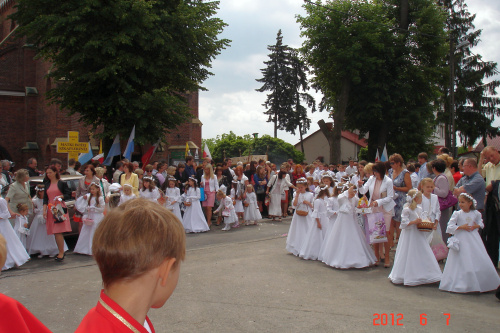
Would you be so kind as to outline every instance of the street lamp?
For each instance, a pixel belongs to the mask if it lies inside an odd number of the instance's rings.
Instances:
[[[450,34],[450,53],[449,57],[450,75],[450,114],[452,126],[451,132],[452,138],[451,136],[452,142],[452,154],[455,159],[457,155],[456,144],[456,138],[455,119],[455,115],[454,92],[455,86],[454,61],[455,63],[454,56],[455,52],[465,46],[471,44],[467,41],[464,41],[455,46],[454,42],[452,38],[452,34]]]

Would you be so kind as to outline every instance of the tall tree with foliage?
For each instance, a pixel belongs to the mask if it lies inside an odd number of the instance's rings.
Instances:
[[[334,120],[333,132],[329,132],[323,121],[324,133],[329,135],[331,141],[330,152],[332,162],[340,162],[340,136],[343,129],[359,130],[361,135],[369,133],[369,157],[373,160],[377,148],[388,144],[388,149],[409,157],[429,148],[435,108],[431,103],[439,97],[437,83],[442,76],[442,60],[446,50],[445,36],[443,31],[444,15],[431,0],[416,0],[409,3],[409,9],[404,6],[407,2],[398,0],[352,1],[341,0],[320,5],[308,2],[304,6],[309,16],[297,18],[303,29],[303,35],[307,38],[302,49],[316,76],[314,84],[325,94],[321,106],[330,112]]]
[[[450,55],[453,51],[454,67],[454,78],[453,87],[454,91],[455,121],[456,130],[465,146],[474,144],[477,139],[500,135],[498,127],[492,125],[495,116],[500,116],[499,104],[500,100],[496,95],[496,89],[500,86],[500,81],[491,79],[489,82],[485,82],[494,75],[498,74],[497,63],[482,61],[481,56],[474,53],[470,50],[480,42],[481,30],[475,30],[474,22],[475,16],[470,13],[464,0],[439,0],[438,4],[447,11],[446,27],[449,34],[451,46]],[[451,147],[451,136],[458,134],[453,132],[451,127],[452,119],[452,114],[450,106],[450,93],[449,74],[448,79],[442,87],[443,95],[442,109],[439,115],[439,120],[445,124],[446,134],[446,146]],[[449,55],[446,59],[446,66],[450,65]]]
[[[269,116],[267,122],[274,122],[274,137],[277,138],[277,129],[283,129],[283,124],[291,112],[291,105],[289,101],[288,79],[289,77],[289,54],[290,48],[283,44],[283,38],[281,29],[277,32],[276,45],[268,45],[267,49],[271,52],[268,56],[270,60],[263,62],[267,67],[261,70],[264,77],[255,81],[263,83],[262,87],[255,90],[260,92],[271,91],[263,105],[268,110],[263,113]]]
[[[312,108],[312,112],[316,112],[316,104],[314,98],[306,91],[310,90],[307,74],[310,71],[304,61],[300,58],[297,50],[291,48],[289,55],[290,63],[290,73],[289,84],[292,106],[292,111],[286,119],[284,126],[286,131],[294,135],[297,128],[300,136],[301,150],[304,154],[303,136],[310,128],[311,121],[307,114],[308,108]]]
[[[154,142],[163,137],[165,132],[188,120],[189,116],[186,93],[205,89],[200,85],[210,74],[211,61],[229,44],[229,40],[217,38],[227,24],[214,16],[218,8],[218,1],[159,0],[153,1],[125,0],[72,0],[62,1],[40,0],[18,0],[17,11],[11,18],[19,23],[18,36],[27,38],[27,42],[36,48],[38,56],[55,65],[47,76],[58,83],[46,96],[71,114],[79,114],[82,122],[95,128],[104,125],[103,137],[112,138],[118,133],[126,137],[135,123],[136,127],[136,142],[141,143]]]

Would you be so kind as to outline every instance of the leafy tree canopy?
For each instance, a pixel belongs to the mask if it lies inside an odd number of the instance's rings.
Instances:
[[[218,1],[159,0],[151,1],[129,0],[71,0],[63,1],[41,0],[18,0],[16,13],[10,17],[20,24],[17,36],[24,37],[36,48],[38,56],[54,64],[48,76],[58,83],[48,94],[48,98],[73,114],[79,114],[82,122],[95,128],[104,124],[104,137],[111,138],[120,133],[127,136],[134,124],[136,125],[136,142],[141,143],[154,142],[163,136],[165,130],[172,129],[189,119],[186,94],[204,88],[200,85],[210,74],[211,61],[229,44],[229,40],[217,38],[227,24],[214,16],[218,7]]]
[[[231,131],[228,133],[222,134],[214,138],[203,140],[209,148],[213,159],[216,163],[222,162],[224,158],[240,156],[241,150],[241,156],[254,155],[265,155],[267,151],[269,160],[274,163],[280,163],[292,158],[297,163],[302,162],[304,158],[304,154],[294,148],[294,146],[280,139],[274,138],[268,135],[263,135],[262,137],[255,139],[249,134],[242,136],[238,136]]]

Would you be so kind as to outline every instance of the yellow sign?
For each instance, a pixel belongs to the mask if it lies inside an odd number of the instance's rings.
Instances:
[[[68,159],[73,159],[77,160],[80,153],[88,153],[88,142],[78,142],[79,138],[79,132],[75,131],[68,131],[68,142],[58,142],[57,149],[57,153],[68,153]]]

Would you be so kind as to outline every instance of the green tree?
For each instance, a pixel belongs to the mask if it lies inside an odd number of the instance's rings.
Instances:
[[[496,95],[496,90],[500,84],[499,80],[491,80],[485,84],[485,80],[498,73],[496,62],[483,62],[480,55],[471,52],[471,48],[478,45],[480,41],[481,30],[475,30],[474,22],[475,16],[469,12],[464,0],[439,0],[438,4],[446,10],[447,14],[446,28],[450,37],[452,55],[455,81],[453,81],[456,130],[465,146],[474,144],[477,139],[500,135],[498,127],[492,125],[495,116],[500,116],[499,104],[500,100]],[[440,121],[445,124],[446,134],[446,146],[451,147],[451,136],[456,135],[451,129],[452,115],[450,105],[450,93],[449,74],[445,77],[449,80],[442,86],[443,97],[441,105],[444,106],[438,116]],[[451,64],[449,55],[446,59],[446,65]]]
[[[309,70],[304,61],[300,58],[297,50],[292,48],[289,53],[290,61],[290,72],[289,87],[291,96],[290,100],[292,104],[292,111],[286,119],[284,126],[286,131],[295,135],[295,131],[297,128],[300,136],[301,150],[304,154],[303,136],[310,128],[311,121],[307,114],[308,108],[312,108],[312,112],[316,112],[316,104],[314,98],[307,92],[309,89],[309,85],[307,77]],[[304,101],[305,105],[302,104]]]
[[[19,0],[16,13],[11,18],[19,23],[18,36],[27,38],[27,42],[36,48],[38,56],[54,65],[48,76],[58,83],[46,96],[71,114],[79,114],[81,121],[95,129],[100,125],[104,126],[103,137],[112,138],[118,133],[126,137],[135,123],[136,126],[136,142],[141,143],[154,142],[167,131],[188,120],[189,115],[186,94],[204,88],[200,85],[210,74],[210,62],[229,44],[229,40],[217,38],[226,24],[215,16],[219,1],[198,1],[176,0],[172,1],[106,0],[75,0],[61,1],[39,0]]]
[[[330,144],[330,160],[336,163],[340,161],[340,136],[343,129],[358,129],[361,135],[369,133],[368,143],[370,160],[375,157],[376,150],[387,144],[389,151],[396,151],[407,157],[415,155],[420,151],[427,150],[430,144],[429,139],[432,130],[435,107],[432,102],[440,96],[436,87],[443,74],[442,58],[446,51],[444,28],[444,15],[431,0],[414,0],[406,7],[407,2],[396,0],[356,1],[339,0],[322,6],[310,3],[304,5],[309,16],[298,18],[306,38],[302,50],[315,75],[314,84],[325,96],[319,108],[329,111],[334,121],[334,129],[330,132],[323,121],[318,122]]]
[[[263,83],[262,87],[255,90],[260,92],[271,91],[263,105],[268,110],[263,113],[269,116],[267,122],[274,122],[274,137],[277,138],[277,129],[283,129],[284,122],[291,112],[291,106],[289,102],[288,80],[289,76],[289,54],[290,48],[283,44],[283,38],[281,29],[277,32],[276,45],[268,45],[267,49],[271,52],[268,56],[270,60],[263,62],[267,67],[261,70],[264,77],[255,81]]]
[[[281,163],[292,157],[295,162],[302,162],[304,158],[304,154],[294,148],[294,146],[280,139],[265,135],[259,138],[254,138],[249,134],[242,136],[238,136],[231,131],[227,133],[219,135],[215,138],[207,139],[203,140],[203,143],[207,143],[212,155],[213,160],[218,163],[223,161],[224,158],[253,155],[263,155],[268,154],[268,159],[274,163]]]
[[[270,91],[264,104],[267,110],[263,113],[269,116],[268,122],[274,122],[274,137],[277,138],[277,130],[280,129],[295,134],[297,127],[302,143],[302,137],[310,127],[310,120],[307,114],[307,108],[312,108],[313,113],[315,110],[315,102],[313,97],[306,92],[310,89],[307,77],[309,70],[305,62],[300,58],[297,50],[288,46],[283,44],[283,37],[280,29],[277,34],[276,44],[268,46],[270,60],[264,62],[267,67],[261,70],[263,77],[255,81],[263,83],[262,87],[255,90],[261,92]]]

